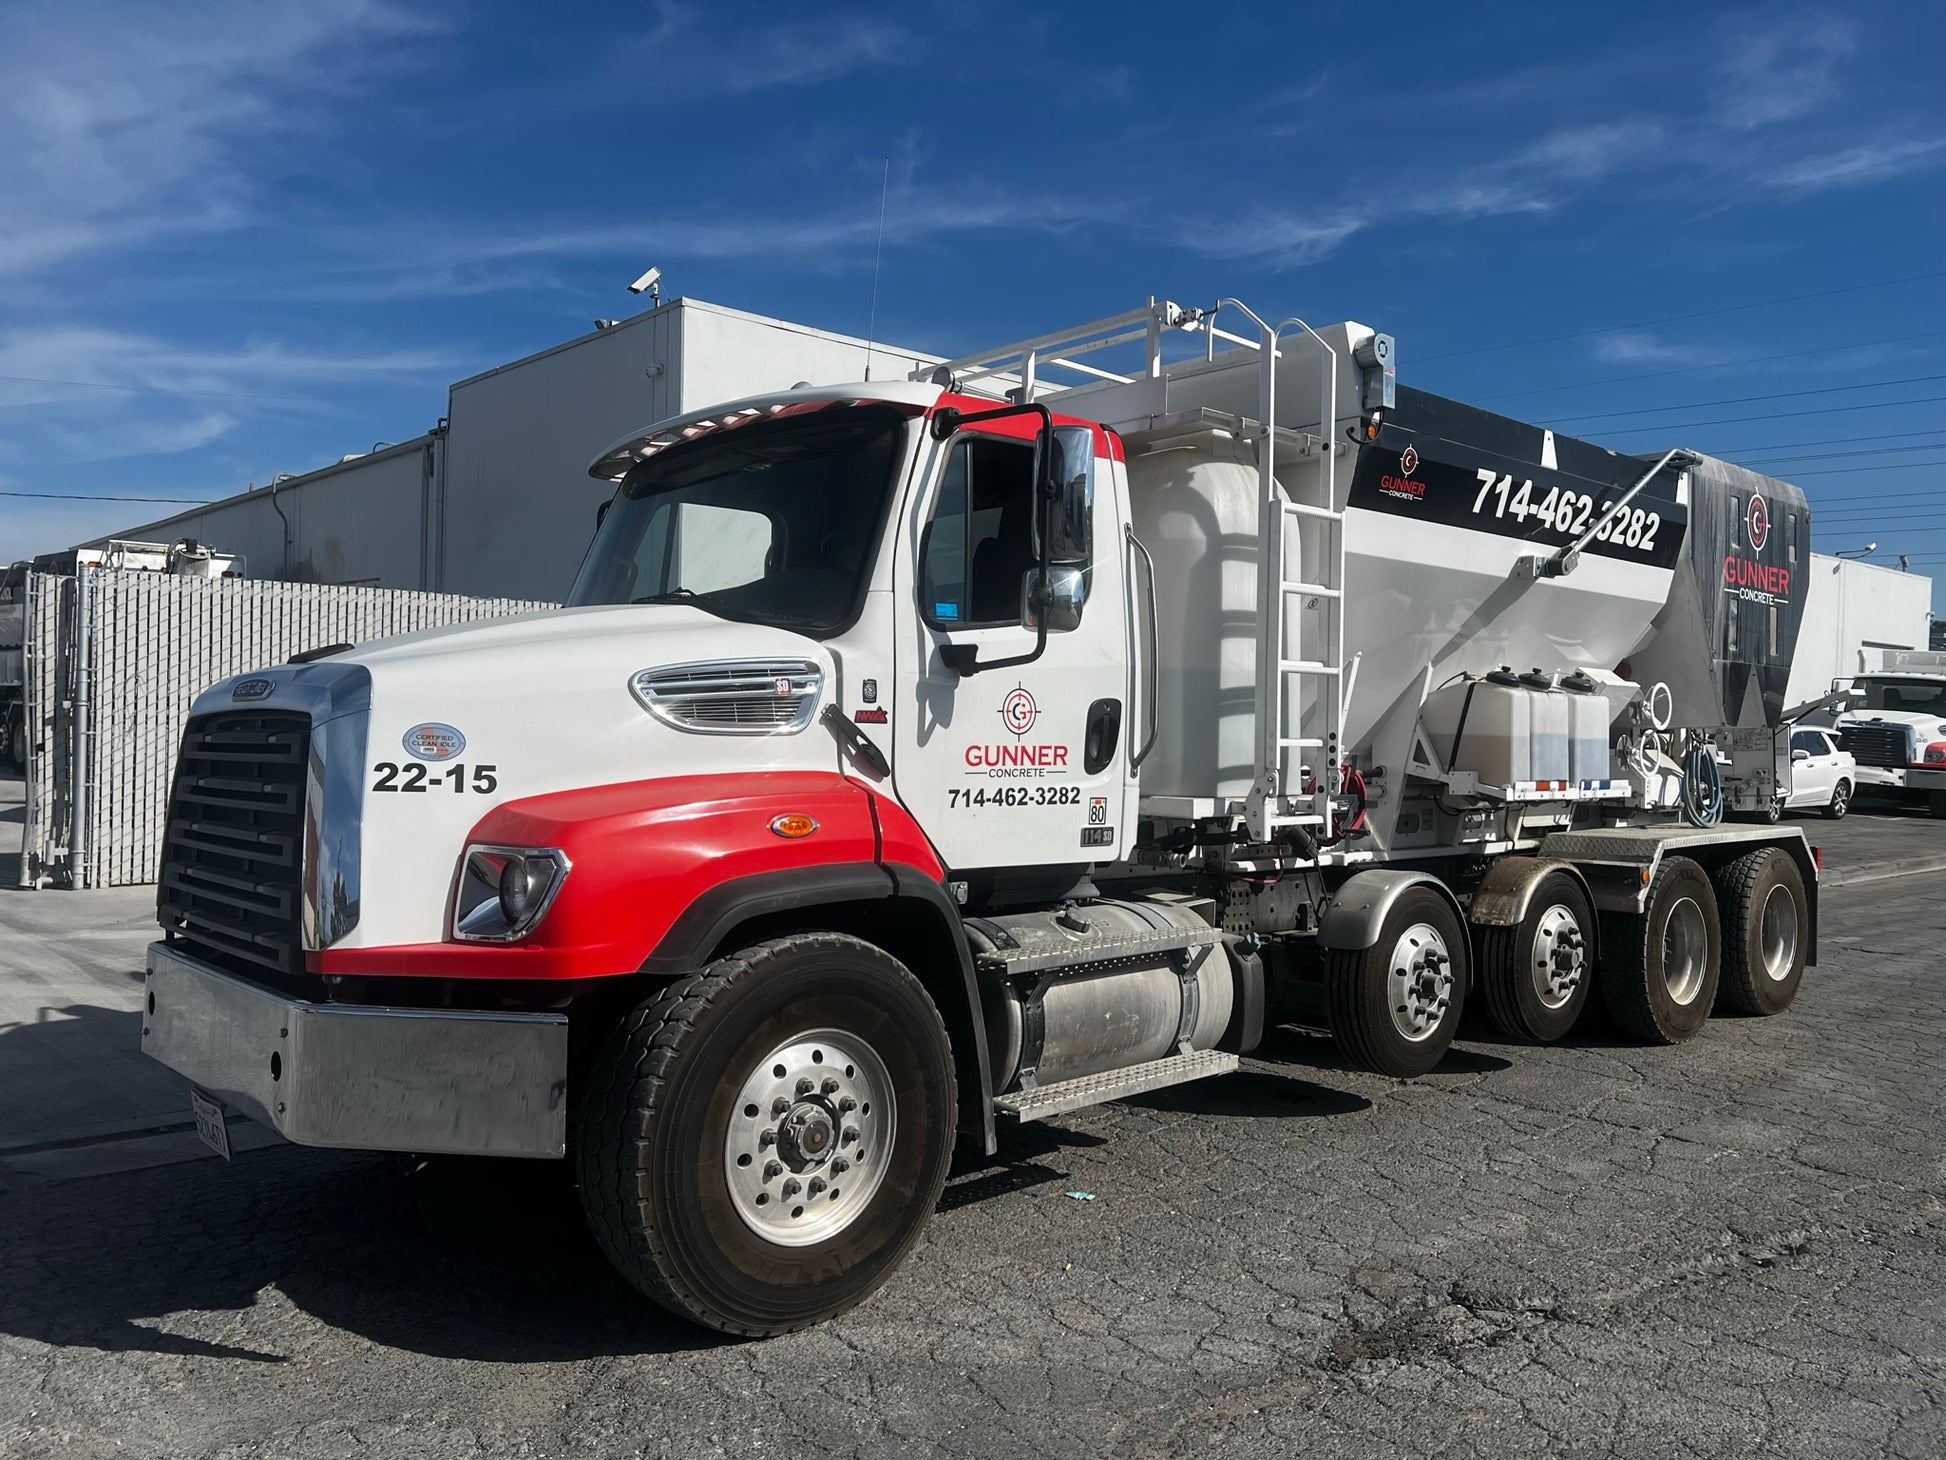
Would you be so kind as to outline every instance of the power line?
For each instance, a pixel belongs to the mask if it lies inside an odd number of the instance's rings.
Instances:
[[[1856,436],[1837,438],[1826,438],[1808,441],[1759,444],[1748,444],[1722,449],[1728,451],[1763,451],[1792,449],[1801,447],[1840,444],[1862,441],[1891,440],[1910,436],[1935,434],[1946,431],[1946,427],[1934,427],[1921,430],[1902,432],[1877,432]]]
[[[1848,406],[1810,408],[1803,410],[1740,417],[1626,428],[1602,432],[1604,436],[1658,432],[1677,432],[1706,427],[1769,420],[1793,419],[1810,414],[1831,414],[1872,409],[1878,409],[1946,401],[1946,396],[1935,396],[1896,401],[1874,402]]]
[[[274,401],[305,404],[313,403],[314,398],[241,392],[131,385],[93,381],[38,377],[5,374],[0,376],[0,381],[80,388],[88,388],[131,393],[148,393],[181,396]]]
[[[1605,386],[1700,372],[1828,354],[1937,337],[1946,332],[1930,331],[1910,335],[1807,350],[1760,356],[1580,382],[1476,397],[1477,401],[1491,401]]]
[[[1862,471],[1884,472],[1889,471],[1946,467],[1946,460],[1875,465],[1862,467],[1835,467],[1793,472],[1792,477],[1811,477],[1834,474],[1849,474]]]
[[[1695,319],[1888,287],[1946,277],[1946,271],[1936,271],[1899,278],[1723,307],[1625,324],[1591,328],[1558,335],[1477,347],[1422,357],[1419,364],[1476,354],[1577,339],[1595,335]]]
[[[1551,425],[1581,421],[1609,419],[1767,401],[1907,384],[1933,382],[1946,379],[1946,373],[1913,377],[1872,381],[1857,384],[1772,393],[1702,402],[1692,402],[1611,412],[1593,413],[1561,418],[1544,418],[1539,424]]]
[[[1767,457],[1746,457],[1738,459],[1738,464],[1748,466],[1806,461],[1839,460],[1890,454],[1901,454],[1946,448],[1946,442],[1928,442],[1904,446]]]
[[[100,495],[0,490],[0,497],[84,501],[164,503],[190,505],[209,505],[217,499],[184,499],[164,497],[117,495]]]

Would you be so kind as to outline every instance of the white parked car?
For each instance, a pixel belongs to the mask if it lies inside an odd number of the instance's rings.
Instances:
[[[1783,805],[1791,809],[1819,809],[1830,819],[1842,818],[1849,809],[1856,780],[1856,764],[1852,754],[1840,747],[1835,731],[1800,726],[1791,733],[1791,790]]]

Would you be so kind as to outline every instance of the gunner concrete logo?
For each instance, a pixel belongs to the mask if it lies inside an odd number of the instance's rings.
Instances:
[[[1751,546],[1760,552],[1765,546],[1770,528],[1770,518],[1766,501],[1761,495],[1753,493],[1749,499],[1746,520]]]
[[[999,712],[1006,728],[1018,738],[1023,737],[1033,728],[1038,716],[1038,707],[1031,693],[1022,686],[1018,685],[1004,697]]]

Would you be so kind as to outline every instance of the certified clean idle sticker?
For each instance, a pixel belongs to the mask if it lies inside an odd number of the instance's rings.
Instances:
[[[466,746],[466,737],[455,727],[437,722],[426,722],[411,727],[402,738],[403,749],[418,760],[438,763],[454,760],[462,754]]]

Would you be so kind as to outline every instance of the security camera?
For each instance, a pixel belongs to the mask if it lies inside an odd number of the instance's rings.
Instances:
[[[660,267],[652,267],[627,287],[630,293],[640,294],[653,288],[658,282],[661,276]]]

